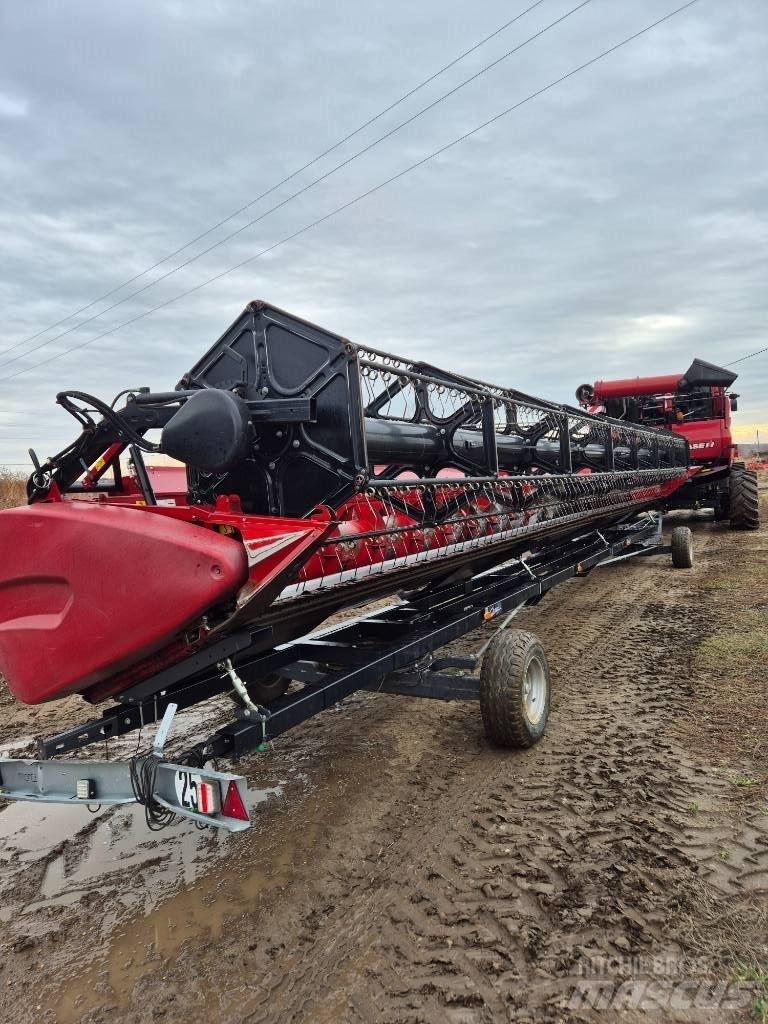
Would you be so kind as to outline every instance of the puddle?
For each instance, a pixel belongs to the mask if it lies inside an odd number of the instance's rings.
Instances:
[[[153,873],[153,889],[165,882],[171,885],[189,885],[195,881],[210,854],[210,848],[201,849],[211,837],[208,831],[203,832],[182,821],[175,836],[170,857],[162,841],[155,836],[148,840],[143,807],[129,806],[99,822],[92,837],[89,851],[73,871],[66,873],[64,856],[57,857],[48,867],[41,891],[45,901],[72,902],[80,891],[89,890],[103,883],[110,872],[126,870],[138,871],[148,862],[163,856],[168,862]],[[283,788],[279,785],[268,789],[249,792],[250,811],[271,798],[282,796]],[[221,830],[216,835],[215,857],[219,858],[228,854],[236,841],[232,833]]]
[[[59,989],[48,1004],[59,1024],[79,1021],[88,1010],[103,1003],[110,989],[109,1001],[125,1008],[137,981],[163,957],[172,957],[185,941],[203,935],[219,938],[229,917],[255,909],[274,885],[283,885],[292,875],[296,850],[291,843],[281,843],[279,852],[268,852],[258,826],[259,805],[281,798],[296,786],[307,792],[310,757],[293,754],[289,765],[267,767],[270,786],[265,788],[264,763],[258,760],[240,766],[248,780],[248,803],[256,828],[236,834],[212,828],[199,830],[185,820],[160,834],[147,830],[143,808],[138,805],[109,806],[91,813],[82,805],[9,802],[0,812],[0,922],[53,921],[69,941],[83,916],[100,929],[95,955],[86,968]],[[184,744],[210,732],[212,722],[229,708],[196,709],[184,717]],[[110,742],[109,756],[129,756],[136,749],[136,739]],[[303,820],[300,842],[321,824]],[[17,751],[29,741],[23,736],[1,749]],[[85,758],[105,756],[103,746],[84,751]],[[142,738],[142,747],[151,742],[149,729]]]
[[[40,804],[23,801],[13,801],[0,815],[0,837],[4,850],[18,850],[24,853],[44,854],[69,837],[73,836],[92,821],[92,817],[83,805],[74,806],[67,804]],[[100,814],[109,813],[105,808]]]
[[[110,900],[111,912],[105,919],[105,927],[111,928],[120,912],[135,910],[146,913],[176,887],[192,885],[199,876],[210,869],[211,858],[219,860],[236,848],[236,835],[222,830],[200,830],[185,821],[161,837],[147,830],[143,806],[106,807],[91,815],[83,806],[33,804],[20,801],[11,803],[0,815],[0,863],[3,867],[3,883],[0,889],[0,923],[37,915],[42,908],[75,905],[86,893],[122,889],[117,901]],[[20,877],[41,862],[47,863],[37,892],[15,895]],[[248,804],[253,814],[261,803],[283,796],[283,785],[262,789],[248,789]],[[134,883],[125,883],[125,872]]]
[[[65,840],[75,843],[83,841],[94,829],[94,821],[98,821],[87,856],[80,867],[86,876],[108,870],[122,859],[136,852],[137,844],[158,846],[157,836],[146,829],[143,809],[136,805],[101,808],[92,813],[82,803],[50,804],[22,801],[10,801],[0,812],[0,847],[4,854],[19,854],[23,860],[27,854],[35,854],[34,861],[44,857]],[[185,713],[184,725],[189,731],[188,743],[201,738],[213,717],[222,715],[219,708],[200,708]],[[249,801],[252,808],[275,796],[282,795],[281,786],[265,789],[249,788]],[[135,752],[136,738],[112,741],[107,752],[114,757],[126,756]],[[0,746],[0,757],[34,743],[33,737],[23,736]],[[104,746],[94,745],[84,750],[81,755],[85,760],[104,757]],[[191,825],[182,823],[176,835],[183,830],[189,835],[193,845],[202,834]],[[149,748],[153,727],[145,730],[142,745]]]
[[[37,911],[44,904],[72,904],[83,891],[96,889],[104,885],[110,874],[127,869],[138,871],[148,862],[163,858],[167,863],[156,867],[152,881],[189,885],[194,881],[211,852],[211,830],[198,830],[190,823],[181,822],[176,830],[160,839],[146,828],[144,809],[137,805],[104,808],[91,815],[84,807],[65,804],[32,804],[18,801],[0,813],[0,835],[4,860],[14,856],[21,863],[33,863],[45,858],[64,842],[76,850],[75,856],[66,848],[49,862],[40,889],[40,898],[24,907],[24,914]],[[267,800],[283,796],[283,785],[277,785],[266,789],[248,791],[248,803],[252,812]],[[234,834],[221,830],[215,836],[215,857],[226,856],[233,844]],[[18,908],[4,902],[0,907],[0,921],[19,915]]]
[[[24,751],[28,748],[35,749],[37,741],[33,735],[19,737],[0,745],[0,758],[7,758],[14,752]]]
[[[206,935],[213,941],[219,938],[229,918],[255,910],[268,892],[279,886],[283,886],[293,877],[300,850],[293,842],[285,842],[277,853],[271,848],[267,853],[261,836],[255,831],[231,835],[233,856],[218,868],[208,863],[203,866],[207,873],[175,893],[144,916],[134,917],[111,935],[106,958],[72,979],[48,1004],[55,1009],[57,1024],[74,1024],[88,1011],[104,1003],[105,985],[115,993],[107,1002],[123,1010],[128,1004],[135,985],[141,977],[154,967],[159,969],[161,958],[172,958],[186,940]],[[322,814],[302,821],[301,845],[312,845],[323,824]],[[263,791],[266,799],[282,790],[279,786],[271,791]]]

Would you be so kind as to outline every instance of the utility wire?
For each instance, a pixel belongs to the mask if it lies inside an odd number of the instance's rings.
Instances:
[[[768,347],[766,347],[761,349],[738,358],[737,359],[725,364],[727,366],[731,366],[749,359],[761,354],[768,352]]]
[[[134,291],[129,293],[107,307],[61,332],[6,360],[0,361],[0,365],[6,366],[35,352],[76,331],[146,291],[215,250],[307,192],[379,145],[467,86],[589,4],[593,0],[582,0],[577,5],[472,75],[419,110],[415,113],[295,192],[209,246]]]
[[[510,114],[518,109],[656,28],[694,5],[699,0],[689,0],[682,5],[581,64],[475,127],[338,207],[279,240],[270,246],[182,292],[93,337],[27,367],[21,369],[0,380],[4,382],[43,366],[115,333],[200,290],[262,257],[322,224],[417,169]]]
[[[1,356],[37,338],[114,295],[124,288],[145,276],[229,222],[339,148],[466,58],[506,30],[546,0],[537,0],[535,2],[459,55],[339,140],[245,204],[152,265],[135,275],[56,322],[0,351]]]

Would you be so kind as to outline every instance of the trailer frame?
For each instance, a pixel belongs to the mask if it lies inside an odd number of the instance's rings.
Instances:
[[[477,668],[493,639],[524,606],[538,603],[552,587],[620,560],[669,552],[662,540],[662,512],[647,511],[607,528],[586,531],[468,578],[420,589],[404,596],[401,602],[294,640],[240,664],[236,672],[276,673],[295,683],[284,696],[260,709],[248,701],[234,712],[233,720],[167,762],[163,756],[164,739],[176,710],[187,708],[232,689],[233,666],[227,658],[212,666],[195,665],[196,678],[170,681],[164,672],[132,688],[119,695],[118,703],[85,725],[39,740],[39,761],[0,760],[0,797],[41,802],[120,803],[159,803],[167,811],[207,824],[239,831],[248,822],[223,812],[221,794],[213,813],[202,815],[196,806],[187,806],[175,781],[189,775],[223,793],[231,785],[245,807],[246,779],[207,767],[219,759],[238,760],[356,692],[366,691],[443,700],[478,700],[481,696]],[[55,760],[89,745],[123,735],[161,721],[153,752],[140,758],[154,757],[157,781],[153,793],[137,792],[129,760]],[[435,657],[437,650],[486,623],[499,619],[500,626],[474,655]]]

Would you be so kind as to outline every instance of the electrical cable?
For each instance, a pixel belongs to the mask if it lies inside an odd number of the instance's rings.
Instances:
[[[46,332],[59,326],[138,280],[238,216],[339,148],[456,65],[506,30],[546,0],[537,1],[463,52],[346,135],[254,198],[178,248],[139,273],[135,275],[56,322],[0,351],[0,356],[36,339]]]
[[[694,5],[699,0],[689,0],[687,2],[552,81],[477,126],[329,212],[279,240],[268,247],[186,290],[136,315],[109,329],[64,350],[0,379],[2,383],[51,363],[75,351],[80,350],[137,322],[202,289],[262,257],[322,224],[434,159],[530,102],[642,36]]]
[[[89,324],[141,294],[145,292],[214,251],[326,180],[397,133],[504,61],[589,4],[593,0],[582,0],[577,5],[502,55],[450,90],[446,92],[415,113],[301,188],[204,249],[106,307],[57,334],[8,359],[2,359],[4,353],[0,353],[0,367],[5,367],[46,347]]]
[[[163,759],[153,752],[143,755],[135,755],[129,759],[129,770],[132,787],[136,801],[144,806],[147,827],[152,831],[159,831],[173,824],[177,817],[176,813],[158,802],[154,795],[158,768]]]
[[[768,352],[768,347],[766,347],[748,354],[738,358],[737,359],[725,364],[727,366],[731,366],[749,359],[761,354]]]

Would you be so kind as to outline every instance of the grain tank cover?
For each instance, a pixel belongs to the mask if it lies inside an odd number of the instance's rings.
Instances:
[[[681,387],[710,386],[727,388],[732,385],[739,375],[727,369],[719,367],[707,361],[695,358],[681,381]]]

